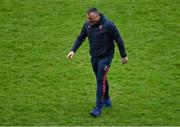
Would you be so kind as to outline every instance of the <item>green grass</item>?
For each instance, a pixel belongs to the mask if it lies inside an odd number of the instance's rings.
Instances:
[[[93,0],[31,0],[0,0],[0,125],[108,125],[180,125],[180,55],[179,51],[180,47],[180,19],[180,4],[179,0]],[[96,7],[115,23],[120,30],[126,46],[129,62],[126,66],[120,63],[120,56],[116,45],[116,52],[108,77],[110,84],[110,92],[113,104],[112,109],[107,109],[103,110],[102,117],[95,119],[90,117],[88,113],[94,107],[96,86],[93,72],[91,67],[89,53],[88,55],[89,46],[87,40],[83,44],[72,61],[67,60],[66,56],[81,28],[85,20],[85,14],[86,9],[93,6]]]

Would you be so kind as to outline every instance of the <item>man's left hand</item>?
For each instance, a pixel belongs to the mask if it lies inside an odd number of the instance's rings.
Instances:
[[[121,60],[123,64],[129,63],[128,62],[128,57],[123,57]]]

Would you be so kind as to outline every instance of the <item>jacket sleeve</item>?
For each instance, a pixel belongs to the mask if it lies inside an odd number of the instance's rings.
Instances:
[[[125,48],[124,43],[118,30],[116,26],[112,23],[111,23],[109,27],[110,27],[110,32],[109,30],[110,35],[113,39],[114,40],[116,41],[118,47],[121,57],[126,57],[127,56]]]
[[[80,47],[82,43],[85,39],[87,36],[87,32],[85,28],[85,25],[87,24],[84,24],[82,29],[79,35],[76,40],[75,39],[74,45],[71,50],[72,51],[76,52],[76,50]]]

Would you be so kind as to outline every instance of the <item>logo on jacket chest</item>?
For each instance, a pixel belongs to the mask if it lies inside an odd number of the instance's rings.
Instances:
[[[88,28],[88,35],[94,34],[92,35],[96,34],[100,35],[98,34],[103,34],[105,31],[105,27],[104,29],[103,25],[99,25],[98,27],[93,27],[89,25]]]
[[[103,26],[101,25],[99,25],[99,30],[102,30],[103,28]]]

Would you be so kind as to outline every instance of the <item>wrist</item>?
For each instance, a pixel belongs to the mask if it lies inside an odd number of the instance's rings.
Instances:
[[[127,56],[121,56],[121,58],[127,58]]]

